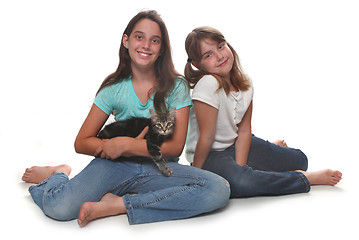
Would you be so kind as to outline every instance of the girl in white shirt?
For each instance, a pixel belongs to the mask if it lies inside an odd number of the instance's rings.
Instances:
[[[253,89],[251,80],[244,74],[239,63],[238,56],[235,51],[219,31],[210,27],[201,27],[193,30],[187,37],[185,45],[188,56],[188,60],[185,69],[185,76],[193,88],[192,99],[194,106],[190,115],[190,125],[186,148],[186,156],[193,166],[211,171],[220,175],[228,180],[231,186],[231,197],[245,197],[261,195],[277,195],[308,192],[311,185],[336,185],[341,179],[341,172],[328,169],[314,172],[307,172],[307,159],[304,153],[299,150],[267,142],[252,135],[251,124]]]

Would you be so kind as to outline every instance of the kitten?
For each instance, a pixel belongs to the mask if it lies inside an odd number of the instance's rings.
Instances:
[[[157,113],[150,108],[150,119],[146,118],[134,118],[122,121],[118,121],[110,124],[106,126],[99,132],[98,137],[101,139],[108,139],[116,137],[121,136],[137,137],[147,125],[149,129],[145,137],[147,144],[147,149],[153,160],[163,174],[168,177],[172,174],[172,169],[166,167],[166,159],[162,155],[160,149],[163,142],[169,137],[173,134],[175,124],[176,108],[172,108],[169,112],[163,113]]]

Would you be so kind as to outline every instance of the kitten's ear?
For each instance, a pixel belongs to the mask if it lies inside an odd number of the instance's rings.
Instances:
[[[153,118],[157,116],[157,114],[154,110],[150,109],[149,110],[151,118]]]
[[[169,116],[173,118],[177,117],[176,116],[176,113],[177,111],[175,107],[171,109],[169,113]]]

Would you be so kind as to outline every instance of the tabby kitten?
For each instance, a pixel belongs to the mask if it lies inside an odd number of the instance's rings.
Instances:
[[[172,169],[166,167],[166,159],[162,155],[160,149],[162,144],[167,138],[173,134],[175,124],[176,108],[172,108],[169,112],[163,113],[156,113],[154,110],[150,109],[150,119],[146,118],[134,118],[122,121],[118,121],[110,124],[106,126],[99,132],[98,137],[101,139],[108,139],[116,137],[121,136],[137,137],[147,125],[149,129],[145,137],[147,144],[147,149],[152,158],[154,162],[158,167],[162,174],[168,177],[172,174]]]

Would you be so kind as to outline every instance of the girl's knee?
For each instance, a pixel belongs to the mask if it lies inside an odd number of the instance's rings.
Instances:
[[[61,203],[56,205],[50,204],[44,204],[43,209],[44,214],[49,217],[56,220],[63,221],[67,221],[72,220],[77,218],[80,210],[78,207],[74,208],[71,203]]]
[[[66,199],[59,201],[59,199],[45,199],[43,202],[43,209],[42,209],[45,215],[53,219],[61,221],[67,221],[72,220],[77,218],[81,205],[70,199]]]
[[[253,174],[241,174],[237,175],[231,175],[228,179],[228,180],[230,184],[230,188],[231,192],[230,197],[250,197],[253,195],[253,191],[256,187],[255,184],[255,180],[252,175]]]
[[[227,180],[215,174],[213,174],[213,176],[210,180],[206,180],[205,187],[206,185],[207,191],[207,195],[206,199],[208,200],[206,205],[211,209],[208,211],[212,211],[216,209],[222,208],[227,205],[230,195],[230,186]]]
[[[297,170],[300,170],[307,171],[308,167],[308,159],[306,155],[300,150],[298,148],[298,150],[300,157],[301,161],[300,164],[299,169],[295,169]]]

